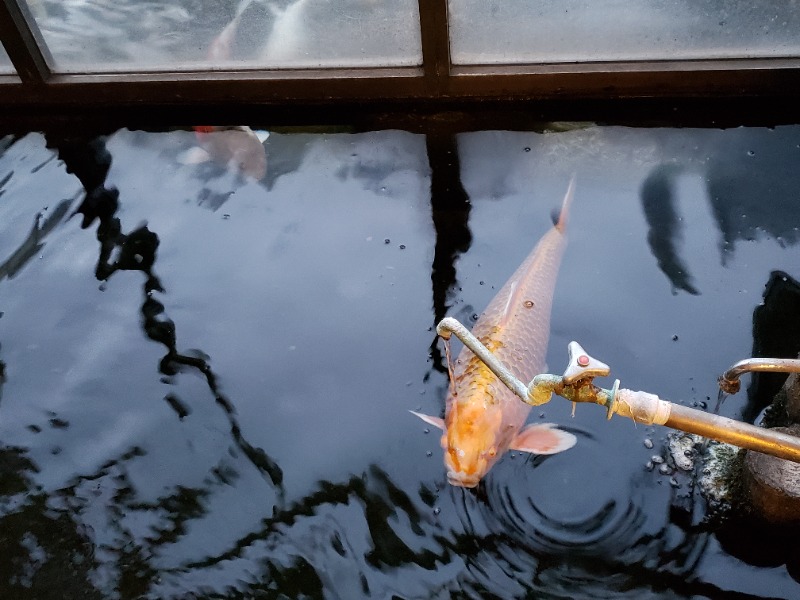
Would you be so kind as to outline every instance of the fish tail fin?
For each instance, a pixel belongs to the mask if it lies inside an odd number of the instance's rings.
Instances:
[[[570,208],[574,195],[576,177],[574,173],[570,180],[560,211],[553,213],[553,222],[556,229],[563,233],[566,229]]]

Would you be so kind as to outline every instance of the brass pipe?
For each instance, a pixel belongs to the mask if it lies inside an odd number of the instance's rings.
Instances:
[[[800,464],[800,438],[770,429],[755,426],[750,424],[676,404],[670,403],[670,414],[664,425],[675,429],[728,443],[741,448],[760,452],[788,460]]]
[[[796,372],[800,372],[800,359],[770,358],[748,358],[740,361],[734,364],[720,376],[718,380],[719,386],[723,392],[730,394],[734,394],[738,392],[740,388],[740,376],[749,372],[781,372],[785,373]]]

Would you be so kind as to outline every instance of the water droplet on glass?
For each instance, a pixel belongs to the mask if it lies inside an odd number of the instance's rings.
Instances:
[[[652,461],[648,461],[645,466],[645,467],[648,471],[652,471],[654,467],[654,463]]]
[[[471,317],[471,318],[473,321],[477,321],[479,317],[478,314],[473,314]]]
[[[524,150],[524,152],[530,152],[531,150],[531,148],[529,147],[525,147]]]
[[[406,248],[407,247],[403,244],[401,244],[400,243],[399,248],[402,250]]]
[[[648,438],[645,438],[643,442],[644,446],[648,449],[652,449],[654,445],[652,440]]]
[[[484,285],[484,281],[479,281],[479,285]]]
[[[426,434],[429,434],[430,432],[431,431],[427,428],[426,428],[422,431]]]
[[[660,455],[653,455],[650,460],[655,464],[661,464],[665,461],[664,460]]]
[[[430,458],[431,456],[432,458],[432,451],[426,451],[426,456]]]
[[[439,507],[435,507],[433,510],[433,514],[438,516],[440,514],[441,510]]]
[[[668,475],[672,473],[672,469],[666,464],[661,464],[659,468],[659,472],[664,475]]]
[[[103,292],[106,290],[107,286],[106,282],[102,282],[98,287],[98,290],[102,292]]]
[[[679,338],[677,334],[674,334],[672,337],[672,341],[677,341]]]
[[[751,157],[755,155],[755,152],[752,150],[750,150],[747,152],[748,156],[752,156]]]
[[[384,243],[388,245],[389,243],[390,245],[390,239],[388,238],[387,237],[384,241]]]

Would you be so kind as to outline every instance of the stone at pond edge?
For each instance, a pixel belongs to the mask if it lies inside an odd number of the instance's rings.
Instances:
[[[786,392],[786,411],[790,422],[796,423],[800,423],[800,378],[797,373],[791,373],[782,389]]]
[[[743,477],[753,511],[768,523],[784,525],[800,525],[800,464],[753,451],[747,451],[744,462]],[[777,427],[773,430],[800,436],[800,425],[795,424],[788,427]]]

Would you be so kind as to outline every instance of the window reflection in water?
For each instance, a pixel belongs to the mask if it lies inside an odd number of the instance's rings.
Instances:
[[[601,2],[582,0],[567,0],[558,3],[497,0],[450,0],[449,5],[453,61],[458,64],[533,63],[636,60],[664,60],[710,58],[742,58],[796,56],[800,53],[800,16],[797,2],[746,2],[738,0],[663,0],[659,2],[644,0],[605,0]]]
[[[188,0],[166,3],[147,0],[68,0],[61,2],[46,0],[28,0],[28,6],[53,57],[55,71],[64,72],[238,68],[287,68],[408,66],[421,64],[418,6],[415,0],[226,0],[212,3]]]

